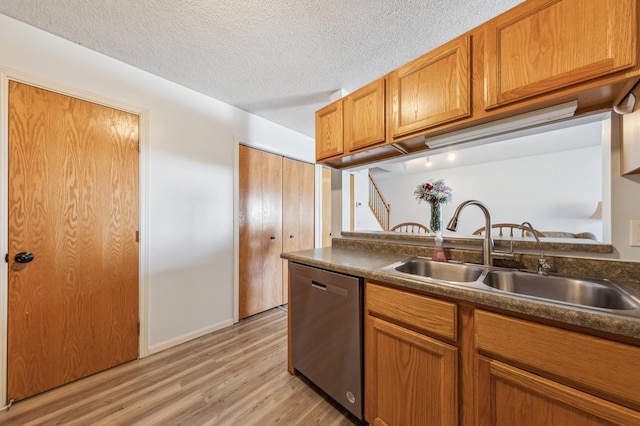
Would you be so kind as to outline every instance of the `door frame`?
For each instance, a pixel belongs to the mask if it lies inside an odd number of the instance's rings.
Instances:
[[[138,190],[139,214],[139,238],[138,249],[139,255],[138,288],[140,333],[138,339],[138,358],[143,358],[149,355],[148,324],[149,234],[148,230],[149,198],[148,186],[149,158],[149,110],[106,97],[0,66],[0,194],[6,194],[0,197],[0,253],[8,253],[8,177],[9,169],[8,154],[9,146],[8,123],[9,103],[8,88],[10,80],[26,84],[111,108],[128,112],[139,116],[139,136],[140,140]],[[8,310],[8,264],[0,260],[0,409],[4,408],[7,400],[7,351],[8,339],[7,332]]]

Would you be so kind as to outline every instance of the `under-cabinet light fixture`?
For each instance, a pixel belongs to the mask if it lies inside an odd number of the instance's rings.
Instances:
[[[426,167],[431,167],[433,164],[431,160],[430,161],[430,157],[426,157],[426,161],[425,163]]]
[[[508,133],[533,127],[543,124],[554,122],[574,116],[577,106],[577,101],[569,102],[507,118],[461,130],[451,132],[441,136],[437,136],[430,138],[425,138],[425,144],[431,149],[503,135]]]

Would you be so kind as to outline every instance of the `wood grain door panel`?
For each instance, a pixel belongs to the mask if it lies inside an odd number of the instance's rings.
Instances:
[[[485,84],[487,109],[524,99],[631,67],[637,63],[637,0],[603,0],[587,2],[583,0],[538,0],[527,2],[486,23]]]
[[[365,356],[367,360],[365,367],[365,419],[374,425],[458,425],[457,348],[375,317],[366,315]]]
[[[262,170],[263,190],[263,238],[265,249],[263,256],[263,294],[265,306],[261,311],[283,304],[282,291],[282,281],[283,261],[280,257],[283,242],[282,223],[282,170],[283,158],[279,155],[264,153],[264,162]]]
[[[355,91],[343,100],[343,119],[344,141],[344,150],[348,153],[354,152],[365,148],[385,143],[385,96],[386,82],[385,78],[381,78]]]
[[[315,241],[315,166],[311,164],[283,157],[283,167],[282,216],[283,232],[282,251],[287,252],[314,248]],[[283,273],[282,304],[288,303],[288,262],[283,262]]]
[[[341,99],[316,112],[316,159],[320,160],[329,158],[343,154],[344,150],[343,129],[343,103]]]
[[[507,425],[522,424],[524,418],[527,424],[538,425],[579,425],[584,426],[595,425],[625,425],[640,424],[640,413],[575,389],[538,376],[503,363],[483,357],[478,357],[478,409],[477,418],[480,425]]]
[[[396,138],[471,115],[470,74],[470,35],[464,35],[430,52],[390,73],[389,77],[391,136]]]
[[[283,262],[280,258],[282,247],[282,157],[240,145],[239,158],[239,214],[239,317],[244,318],[282,304],[282,284]]]
[[[240,146],[239,179],[240,202],[239,247],[239,317],[243,318],[288,302],[288,263],[279,258],[282,252],[313,248],[314,244],[314,208],[315,170],[314,165],[298,161],[244,146]]]
[[[136,237],[138,226],[138,116],[19,83],[9,82],[9,232],[8,397],[18,400],[136,358],[138,354],[138,248]],[[35,259],[26,265],[12,261],[15,254],[23,251],[34,252]]]

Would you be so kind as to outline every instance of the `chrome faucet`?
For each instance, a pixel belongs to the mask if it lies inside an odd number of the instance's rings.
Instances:
[[[494,258],[509,259],[514,259],[513,246],[512,244],[510,252],[500,252],[494,250],[494,244],[491,235],[491,221],[490,214],[486,206],[482,202],[475,200],[468,200],[463,202],[458,206],[446,228],[451,231],[456,231],[458,224],[458,218],[462,210],[469,205],[475,205],[481,209],[485,217],[485,234],[483,244],[483,264],[486,266],[492,266]]]
[[[530,223],[525,221],[520,225],[521,227],[528,226],[532,233],[540,248],[540,257],[538,261],[538,265],[537,274],[540,275],[548,275],[550,269],[549,265],[544,257],[544,252],[542,243],[539,238],[536,231]]]

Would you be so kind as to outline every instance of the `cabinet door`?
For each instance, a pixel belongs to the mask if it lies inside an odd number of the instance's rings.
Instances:
[[[526,2],[486,23],[485,84],[487,109],[544,93],[631,67],[636,64],[637,23],[636,0],[537,0]]]
[[[426,129],[444,123],[468,116],[470,112],[470,35],[465,35],[454,40],[395,70],[389,76],[389,88],[391,100],[390,115],[392,137],[398,137]]]
[[[346,152],[352,152],[364,148],[385,143],[385,79],[381,78],[357,90],[344,99],[343,105],[344,123],[344,144]]]
[[[282,220],[283,232],[282,251],[287,252],[315,248],[315,227],[315,173],[314,165],[286,158],[283,158],[283,191]],[[288,262],[283,262],[283,303],[288,303]]]
[[[343,154],[344,150],[343,141],[343,104],[342,99],[327,106],[316,112],[316,159],[319,160],[328,158]]]
[[[542,425],[582,425],[580,426],[611,424],[625,425],[640,424],[640,413],[588,394],[491,359],[479,357],[477,364],[478,401],[476,418],[479,425],[514,425],[519,424]]]
[[[282,157],[247,147],[241,146],[239,156],[240,167],[239,182],[239,202],[240,206],[239,231],[239,317],[243,318],[282,304],[282,260],[280,256],[282,249]]]
[[[457,349],[453,347],[410,330],[368,315],[366,325],[365,348],[365,419],[373,425],[399,425],[403,426],[418,425],[456,425],[458,412],[457,371]]]
[[[474,313],[475,346],[477,351],[495,359],[500,359],[531,371],[543,372],[547,376],[595,395],[627,404],[635,409],[640,408],[640,348],[618,342],[503,315],[476,309]]]

